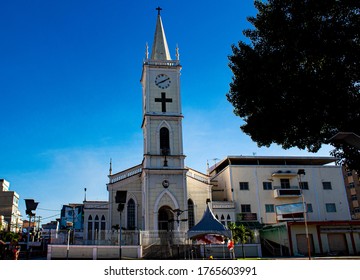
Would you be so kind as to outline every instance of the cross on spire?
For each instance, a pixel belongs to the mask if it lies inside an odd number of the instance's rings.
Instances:
[[[156,9],[158,12],[158,14],[159,16],[162,9],[161,7],[157,7]]]
[[[155,102],[161,102],[162,108],[162,112],[166,112],[166,104],[167,102],[172,103],[172,98],[166,98],[166,94],[165,92],[161,92],[161,98],[155,98]]]

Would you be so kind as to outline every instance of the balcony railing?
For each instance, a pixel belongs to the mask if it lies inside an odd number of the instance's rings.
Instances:
[[[235,207],[235,203],[230,201],[213,201],[212,204],[212,208],[215,209],[234,209]]]
[[[275,186],[274,189],[274,198],[283,198],[296,197],[300,197],[301,195],[301,188],[300,190],[298,186],[292,186],[289,188],[283,188]]]
[[[243,212],[242,213],[238,213],[237,216],[237,220],[240,221],[257,221],[257,213],[253,213]]]

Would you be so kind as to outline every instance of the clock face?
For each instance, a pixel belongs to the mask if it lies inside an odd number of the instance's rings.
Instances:
[[[167,180],[163,180],[162,184],[164,188],[168,188],[169,186],[169,181]]]
[[[165,74],[160,74],[156,76],[155,81],[155,85],[162,89],[168,88],[171,84],[171,80],[170,77]]]

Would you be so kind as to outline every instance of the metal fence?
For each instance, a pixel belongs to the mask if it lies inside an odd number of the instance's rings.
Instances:
[[[185,232],[173,231],[175,232],[167,231],[156,231],[122,230],[120,234],[120,230],[100,230],[92,232],[88,232],[86,235],[84,231],[60,230],[59,231],[53,230],[47,236],[49,244],[56,245],[66,244],[79,245],[119,245],[121,240],[121,245],[141,245],[145,246],[154,245],[175,245],[188,243]]]

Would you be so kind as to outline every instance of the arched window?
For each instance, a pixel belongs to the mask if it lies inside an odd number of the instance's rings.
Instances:
[[[161,154],[166,155],[170,154],[170,144],[169,131],[166,127],[162,127],[160,130],[160,148]]]
[[[133,199],[130,199],[127,204],[127,228],[131,230],[135,229],[136,226],[135,221],[136,223],[135,218],[136,210],[135,207],[135,203]]]
[[[102,215],[101,220],[101,224],[100,228],[101,230],[100,235],[100,239],[103,240],[105,239],[105,232],[106,224],[106,220],[104,216],[105,215]]]
[[[88,233],[87,238],[88,240],[92,240],[93,239],[92,235],[93,231],[92,226],[93,228],[93,223],[92,219],[93,221],[92,215],[89,215],[88,220]]]
[[[224,215],[221,215],[221,223],[224,225],[226,225]]]
[[[190,198],[188,201],[188,228],[190,229],[195,225],[194,210],[194,204],[192,200]]]
[[[94,228],[96,236],[98,234],[99,226],[99,218],[97,214],[95,217],[95,219]]]

